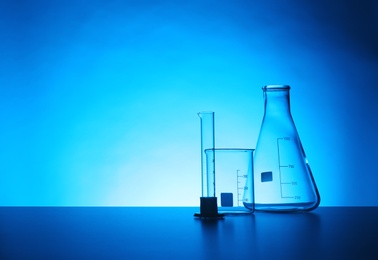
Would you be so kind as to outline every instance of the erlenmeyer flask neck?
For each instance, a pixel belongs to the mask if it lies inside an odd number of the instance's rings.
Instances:
[[[286,85],[270,85],[263,88],[265,104],[265,115],[281,115],[290,114],[290,97],[289,90],[290,92],[290,87]]]

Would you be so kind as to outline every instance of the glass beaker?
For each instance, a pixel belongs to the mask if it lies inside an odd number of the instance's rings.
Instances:
[[[215,195],[218,199],[217,203],[219,212],[223,214],[241,214],[252,213],[254,210],[253,174],[253,149],[227,148],[217,148],[213,149],[205,149],[206,157],[207,172],[214,172],[215,176],[214,189]]]
[[[258,139],[254,157],[254,172],[255,206],[255,210],[276,211],[296,211],[313,210],[319,205],[320,201],[319,193],[300,140],[290,110],[290,86],[286,85],[268,85],[263,88],[264,99],[265,103],[263,119]]]

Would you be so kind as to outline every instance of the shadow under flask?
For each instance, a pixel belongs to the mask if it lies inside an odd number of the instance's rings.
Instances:
[[[286,85],[268,85],[263,88],[265,107],[264,115],[256,147],[254,158],[254,168],[255,210],[266,211],[309,211],[317,208],[320,202],[320,196],[305,154],[290,111],[290,86]]]

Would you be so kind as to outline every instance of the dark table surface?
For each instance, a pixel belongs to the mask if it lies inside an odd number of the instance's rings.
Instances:
[[[312,212],[304,213],[271,213],[255,212],[255,214],[244,216],[229,216],[217,221],[195,219],[192,215],[199,209],[188,207],[0,207],[0,259],[170,259],[378,259],[378,207],[321,207]]]

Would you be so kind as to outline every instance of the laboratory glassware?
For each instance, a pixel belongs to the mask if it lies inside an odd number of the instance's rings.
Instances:
[[[268,211],[308,211],[317,208],[320,202],[320,196],[303,148],[292,117],[290,109],[290,86],[286,85],[268,85],[263,88],[264,102],[264,114],[254,156],[254,179],[255,201],[255,210]]]
[[[200,212],[193,215],[201,218],[221,218],[225,215],[218,213],[217,199],[215,189],[215,154],[214,150],[215,146],[214,112],[199,112],[198,115],[200,118],[201,144],[201,177],[202,195],[200,198]],[[206,150],[208,150],[207,155],[213,159],[206,164]],[[212,169],[209,172],[208,169]]]
[[[205,149],[206,157],[207,172],[214,173],[216,181],[214,187],[215,195],[218,199],[218,204],[217,202],[219,212],[226,215],[235,214],[248,214],[254,212],[253,173],[253,149],[229,148],[217,148],[213,149]]]

